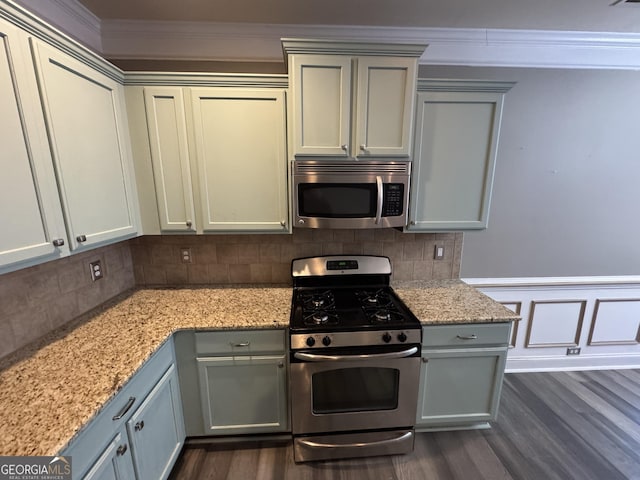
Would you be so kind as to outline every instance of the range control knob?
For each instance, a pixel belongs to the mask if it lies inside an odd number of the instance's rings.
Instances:
[[[323,345],[325,346],[329,346],[331,343],[331,338],[329,336],[325,336],[322,340]]]
[[[391,335],[387,332],[383,334],[382,339],[385,343],[389,343],[392,339]]]
[[[397,337],[400,342],[405,342],[407,339],[407,335],[403,332],[401,332]]]
[[[315,339],[312,337],[308,337],[306,340],[306,342],[307,346],[312,347],[315,345]]]

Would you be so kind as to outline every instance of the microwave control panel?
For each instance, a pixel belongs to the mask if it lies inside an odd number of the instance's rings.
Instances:
[[[404,184],[400,183],[385,183],[383,186],[383,203],[382,216],[397,216],[403,214],[404,198]]]

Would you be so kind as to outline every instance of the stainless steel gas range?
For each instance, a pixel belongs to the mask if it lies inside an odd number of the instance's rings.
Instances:
[[[391,266],[388,257],[339,255],[296,259],[291,263],[294,290],[290,323],[290,385],[295,462],[316,460],[407,453],[413,450],[421,349],[421,327],[418,320],[396,295],[390,286]]]

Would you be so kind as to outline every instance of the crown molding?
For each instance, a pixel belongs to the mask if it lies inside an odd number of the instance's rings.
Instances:
[[[109,58],[168,59],[178,60],[253,61],[283,62],[281,38],[313,38],[331,41],[372,42],[391,44],[403,43],[429,46],[420,57],[419,64],[518,67],[620,69],[640,69],[640,34],[493,29],[408,28],[386,27],[252,24],[231,24],[196,22],[160,22],[103,20],[102,25],[103,54]]]
[[[284,74],[227,74],[205,73],[175,73],[171,72],[167,73],[147,72],[125,72],[124,84],[131,86],[174,86],[178,85],[183,86],[233,87],[270,88],[288,88],[288,76]]]
[[[417,92],[474,92],[497,93],[506,93],[517,83],[515,82],[480,80],[437,79],[432,79],[418,78],[417,83]]]
[[[72,35],[81,42],[98,52],[102,52],[101,29],[101,20],[77,0],[18,0],[18,4],[45,20],[49,23]],[[11,3],[9,0],[2,3]]]
[[[366,42],[354,40],[347,41],[335,39],[282,38],[281,42],[285,60],[288,55],[295,54],[319,54],[354,55],[364,56],[371,55],[383,55],[405,57],[421,57],[427,45],[421,44],[390,43],[388,42],[380,43]]]

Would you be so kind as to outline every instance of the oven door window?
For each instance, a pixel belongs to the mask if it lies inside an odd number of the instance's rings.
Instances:
[[[340,218],[363,218],[376,216],[377,188],[376,183],[356,183],[352,184],[332,183],[300,183],[298,187],[298,215],[305,217]]]
[[[334,369],[312,374],[312,406],[314,414],[329,414],[370,411],[393,410],[398,407],[399,381],[399,370],[392,368],[368,367],[350,368]]]

